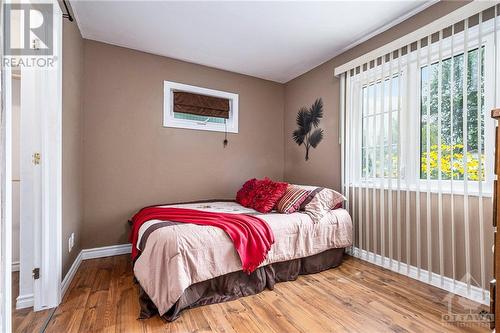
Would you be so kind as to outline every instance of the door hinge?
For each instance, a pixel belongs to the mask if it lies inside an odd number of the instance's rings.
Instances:
[[[40,278],[40,269],[38,268],[34,268],[32,272],[33,274],[33,279],[35,279],[35,280]]]
[[[41,154],[39,152],[35,152],[33,155],[33,164],[35,165],[39,165],[41,161]]]

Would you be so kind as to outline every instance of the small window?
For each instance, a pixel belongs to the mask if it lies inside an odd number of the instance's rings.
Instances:
[[[168,127],[201,130],[216,131],[221,132],[238,133],[238,94],[177,83],[168,81],[164,81],[164,115],[163,126]]]

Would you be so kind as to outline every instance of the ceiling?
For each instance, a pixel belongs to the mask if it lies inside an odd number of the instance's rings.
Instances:
[[[97,1],[71,0],[73,11],[83,37],[90,39],[177,59],[284,83],[304,73],[372,36],[385,30],[429,6],[434,1],[349,1],[315,2],[306,1],[292,2],[257,2],[223,1],[219,2],[157,1]]]

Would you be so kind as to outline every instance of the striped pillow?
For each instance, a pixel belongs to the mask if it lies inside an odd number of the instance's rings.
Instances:
[[[296,185],[294,185],[300,188],[311,191],[308,197],[303,201],[301,205],[300,210],[304,210],[314,221],[319,221],[330,211],[342,207],[343,202],[347,199],[341,194],[335,191],[327,188]]]
[[[304,189],[296,186],[291,186],[289,185],[286,190],[285,194],[283,196],[278,202],[276,206],[276,210],[280,213],[289,214],[299,210],[302,203],[309,195],[310,191]]]

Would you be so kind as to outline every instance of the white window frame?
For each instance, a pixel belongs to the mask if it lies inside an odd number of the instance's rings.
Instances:
[[[494,139],[495,123],[488,111],[488,107],[493,105],[494,95],[494,49],[493,26],[490,21],[483,23],[483,33],[480,41],[485,48],[484,65],[484,82],[485,92],[483,108],[484,108],[484,139],[483,148],[485,152],[485,178],[482,182],[482,196],[489,197],[493,195],[494,167]],[[401,137],[402,142],[409,141],[404,145],[411,148],[409,153],[401,149],[400,171],[401,175],[401,190],[414,190],[418,188],[432,192],[451,193],[464,193],[464,181],[456,180],[429,180],[420,178],[420,140],[421,126],[410,126],[409,133]],[[410,53],[409,63],[405,63],[406,55],[402,57],[401,72],[401,87],[408,95],[408,110],[402,113],[399,121],[417,124],[421,124],[420,101],[420,69],[426,66],[427,56],[427,46],[420,48],[421,58],[426,61],[417,68],[417,54],[415,50]],[[366,188],[379,188],[382,183],[385,188],[389,188],[389,178],[383,177],[362,176],[361,154],[362,121],[362,108],[355,110],[354,119],[360,119],[358,126],[360,135],[353,159],[355,168],[350,186]],[[358,94],[356,98],[363,98],[362,93],[363,88],[375,82],[382,80],[381,73],[381,64],[370,70],[369,80],[362,80],[363,73],[351,77],[353,89]],[[463,32],[455,34],[453,49],[454,56],[464,53]],[[477,29],[469,29],[468,51],[478,48]],[[442,60],[451,57],[451,40],[447,38],[442,41]],[[479,182],[468,180],[467,190],[469,195],[479,195]],[[395,60],[389,72],[387,63],[383,80],[398,74]],[[435,63],[440,58],[436,47],[431,48],[431,63]],[[403,94],[402,110],[406,98]],[[392,177],[393,185],[396,178]],[[496,44],[500,43],[500,37]]]
[[[234,93],[211,89],[190,85],[169,81],[164,81],[164,99],[163,122],[163,127],[178,128],[195,130],[214,131],[219,132],[238,133],[238,122],[239,100],[239,95]],[[229,119],[227,119],[226,123],[218,123],[202,122],[193,120],[174,118],[173,101],[173,93],[178,91],[186,92],[215,97],[225,98],[229,100],[230,109],[229,112]]]

